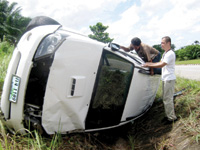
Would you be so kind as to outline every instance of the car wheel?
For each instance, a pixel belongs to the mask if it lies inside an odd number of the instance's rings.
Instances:
[[[26,28],[26,32],[36,27],[46,25],[60,25],[60,23],[59,23],[53,19],[49,17],[43,16],[38,16],[34,18],[29,22],[29,23]]]

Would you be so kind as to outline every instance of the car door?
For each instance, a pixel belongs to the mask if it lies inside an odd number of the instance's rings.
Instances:
[[[87,116],[86,121],[86,129],[93,129],[98,128],[107,127],[119,124],[122,116],[123,111],[126,101],[129,90],[130,85],[132,78],[134,68],[134,64],[133,64],[125,59],[112,53],[105,50],[104,49],[101,59],[97,76],[92,98]]]

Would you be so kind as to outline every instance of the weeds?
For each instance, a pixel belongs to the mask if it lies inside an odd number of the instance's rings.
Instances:
[[[38,150],[49,150],[58,149],[59,145],[60,146],[62,139],[61,135],[59,134],[55,134],[52,138],[52,139],[43,137],[36,131],[31,132],[28,130],[25,131],[28,133],[23,135],[19,134],[9,135],[9,134],[4,127],[4,126],[0,120],[1,133],[0,134],[1,136],[0,141],[1,139],[0,150],[3,149],[7,150],[14,149],[22,149],[27,150],[31,149]]]
[[[135,145],[134,137],[130,135],[128,136],[130,147],[131,145],[131,150],[134,150],[135,149],[134,145]]]
[[[182,94],[176,97],[175,102],[175,108],[177,116],[180,116],[180,120],[178,122],[178,126],[176,123],[176,128],[181,132],[170,136],[169,133],[173,133],[174,125],[168,126],[163,125],[160,121],[164,116],[164,110],[162,102],[157,100],[162,97],[162,87],[160,83],[155,102],[153,106],[148,113],[143,116],[135,121],[127,135],[128,135],[125,139],[127,142],[127,147],[132,150],[143,149],[153,149],[157,150],[168,149],[178,149],[176,146],[180,143],[175,143],[177,137],[185,136],[182,138],[187,138],[193,142],[200,144],[200,120],[199,122],[200,114],[200,90],[199,81],[189,80],[177,77],[176,83],[175,92],[182,90],[183,88],[187,88]],[[105,133],[100,133],[96,134],[90,133],[69,135],[63,136],[59,133],[47,138],[42,136],[36,131],[32,131],[26,130],[26,135],[19,135],[17,132],[13,135],[8,132],[0,120],[0,150],[4,149],[7,150],[16,149],[33,150],[52,150],[61,149],[80,150],[89,149],[93,150],[104,149],[112,149],[112,144],[115,144],[116,134],[110,135],[109,134],[109,138],[105,136]],[[4,44],[4,50],[0,50],[0,94],[9,61],[11,57],[13,49],[6,49]],[[108,139],[112,142],[106,143],[107,139]]]
[[[184,125],[184,129],[185,133],[192,137],[194,138],[192,139],[196,139],[195,140],[198,144],[200,140],[200,120],[199,122],[200,109],[197,109],[193,111],[190,110],[191,112],[188,118],[184,120],[181,120],[181,121]]]
[[[12,55],[13,49],[14,51],[14,46],[12,46],[7,42],[1,42],[0,45],[0,88],[2,88],[3,83],[7,70],[8,65]]]

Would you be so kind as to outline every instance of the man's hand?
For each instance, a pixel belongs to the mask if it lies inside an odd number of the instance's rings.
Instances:
[[[145,64],[140,65],[143,67],[149,67],[147,62],[146,64],[145,62]]]

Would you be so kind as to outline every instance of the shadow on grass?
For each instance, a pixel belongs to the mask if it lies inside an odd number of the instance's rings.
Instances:
[[[167,124],[167,125],[162,122],[162,120],[165,116],[164,108],[162,100],[158,101],[155,101],[151,109],[144,115],[138,119],[131,125],[129,124],[125,126],[123,126],[119,128],[108,130],[102,132],[98,132],[96,139],[97,139],[102,143],[107,144],[107,146],[113,148],[116,144],[119,139],[123,139],[123,141],[126,141],[126,145],[123,149],[131,149],[132,146],[130,140],[130,136],[133,141],[132,140],[132,144],[134,144],[134,150],[156,150],[158,146],[159,148],[159,143],[163,143],[161,142],[164,141],[169,138],[168,136],[170,132],[171,132],[173,128],[173,124]],[[187,104],[174,101],[179,104],[175,105],[176,114],[177,116],[181,116],[183,118],[188,117],[189,114],[188,114],[183,111],[187,111]]]
[[[159,101],[154,103],[151,109],[144,115],[138,119],[132,124],[130,123],[126,125],[116,128],[103,131],[87,133],[85,133],[81,136],[84,136],[87,142],[86,142],[82,145],[89,145],[95,149],[103,149],[107,150],[116,149],[131,150],[129,149],[140,150],[153,150],[155,149],[155,145],[163,138],[167,138],[167,134],[172,130],[172,125],[165,125],[161,121],[165,115],[164,112],[163,101]],[[76,135],[73,136],[77,136],[77,133]],[[68,135],[67,138],[69,138]],[[97,146],[96,148],[94,147]]]
[[[162,124],[162,119],[165,117],[164,108],[162,101],[157,101],[156,103],[155,101],[151,109],[144,115],[140,118],[135,121],[135,125],[134,123],[132,129],[129,133],[130,135],[134,137],[135,146],[135,150],[151,150],[155,149],[155,145],[168,133],[172,130],[172,124],[166,125],[163,122]]]

